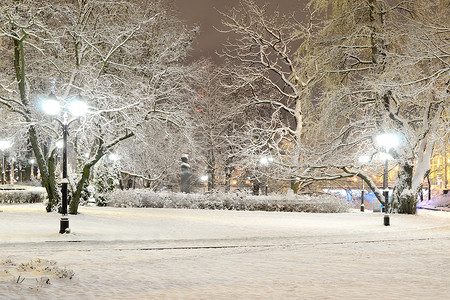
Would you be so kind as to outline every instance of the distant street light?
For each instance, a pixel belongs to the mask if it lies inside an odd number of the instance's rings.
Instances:
[[[53,93],[51,93],[48,98],[43,102],[42,107],[46,114],[54,116],[58,115],[63,110],[62,120],[56,117],[52,118],[62,125],[63,137],[63,177],[61,181],[62,187],[62,214],[60,224],[60,229],[59,233],[63,233],[70,232],[69,225],[69,221],[67,216],[68,196],[68,189],[67,166],[67,139],[69,126],[80,117],[87,113],[88,106],[84,101],[77,99],[72,100],[62,107],[59,101]],[[68,112],[75,118],[68,120],[68,119]]]
[[[204,192],[206,192],[206,188],[209,176],[208,178],[208,175],[204,175],[200,177],[200,179],[204,184]]]
[[[10,160],[10,184],[13,185],[14,185],[15,180],[14,176],[15,178],[14,165],[15,160],[16,159],[12,158]]]
[[[5,158],[4,151],[12,146],[12,144],[10,141],[4,140],[0,140],[0,149],[2,152],[2,184],[5,184],[6,182],[5,161]]]
[[[273,158],[270,156],[262,156],[260,160],[261,166],[262,164],[265,168],[265,194],[267,197],[268,193],[268,169],[269,165],[273,162]]]
[[[360,208],[361,212],[364,212],[365,207],[364,206],[364,181],[362,178],[362,182],[361,199],[361,204]],[[368,164],[366,163],[370,162],[370,157],[368,156],[360,156],[359,158],[359,162],[364,165],[364,164]]]
[[[117,154],[111,153],[110,155],[109,153],[108,159],[115,162],[116,161],[120,160],[120,158]]]
[[[29,160],[30,166],[30,181],[34,176],[34,167],[35,159],[31,159]]]
[[[385,153],[382,153],[382,159],[384,159],[384,163],[383,186],[383,194],[385,199],[385,203],[384,210],[385,210],[384,223],[385,227],[390,225],[389,214],[389,200],[388,177],[388,161],[390,156],[389,154],[389,150],[398,146],[399,142],[398,138],[395,134],[389,133],[385,133],[377,136],[376,141],[377,144],[385,149]]]
[[[62,140],[58,140],[57,142],[56,140],[55,146],[59,149],[63,149],[64,145],[64,141]]]

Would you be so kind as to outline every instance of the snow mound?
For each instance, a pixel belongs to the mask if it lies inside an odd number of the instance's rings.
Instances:
[[[450,211],[450,194],[446,194],[441,196],[432,198],[432,199],[423,201],[418,203],[417,207],[419,208],[432,209],[445,209],[443,210],[449,209]]]

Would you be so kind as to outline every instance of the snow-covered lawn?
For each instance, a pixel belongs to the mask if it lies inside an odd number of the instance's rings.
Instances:
[[[416,216],[391,215],[391,226],[383,227],[383,214],[368,211],[337,214],[325,214],[172,209],[80,207],[80,215],[70,217],[71,234],[59,235],[59,215],[45,212],[43,204],[0,205],[0,299],[322,299],[449,299],[450,291],[450,213],[420,210]]]

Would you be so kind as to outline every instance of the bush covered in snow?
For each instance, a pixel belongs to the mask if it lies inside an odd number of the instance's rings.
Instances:
[[[4,278],[9,278],[10,284],[8,288],[15,290],[23,288],[29,290],[37,290],[51,285],[53,281],[63,280],[67,281],[72,279],[75,275],[74,270],[59,267],[55,261],[36,258],[24,263],[16,263],[9,258],[0,261],[0,272]]]
[[[312,195],[300,195],[292,196],[281,195],[259,196],[253,196],[241,193],[228,193],[190,194],[163,192],[158,193],[148,190],[138,189],[136,190],[118,190],[105,194],[108,206],[121,207],[135,207],[168,208],[203,209],[220,210],[232,210],[265,211],[302,212],[331,213],[346,212],[349,208],[346,200],[330,194]]]
[[[434,209],[432,208],[441,209],[450,209],[450,194],[447,194],[436,197],[435,197],[430,200],[425,200],[421,202],[418,203],[417,207],[419,208],[423,208]]]
[[[13,204],[28,203],[32,203],[43,202],[46,196],[45,192],[39,189],[35,189],[31,190],[0,190],[0,204]]]

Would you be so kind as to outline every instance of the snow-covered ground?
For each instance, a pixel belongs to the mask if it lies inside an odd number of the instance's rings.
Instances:
[[[391,227],[383,226],[383,215],[379,213],[353,211],[341,214],[322,214],[230,211],[80,207],[80,215],[70,217],[71,234],[59,235],[59,214],[46,214],[42,204],[0,205],[0,299],[254,299],[450,299],[450,212],[419,210],[418,215],[390,215]]]

